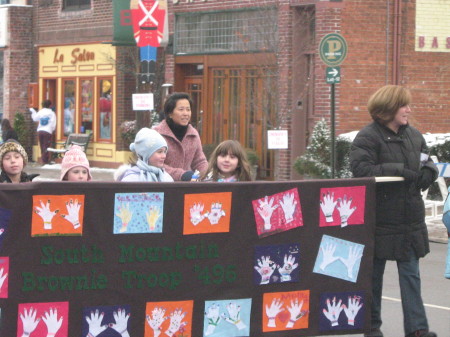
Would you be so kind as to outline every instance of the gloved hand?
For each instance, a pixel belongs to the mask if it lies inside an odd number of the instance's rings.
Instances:
[[[412,182],[417,181],[418,177],[418,175],[415,171],[408,169],[404,168],[403,171],[403,176],[407,182]]]
[[[425,166],[420,171],[417,182],[417,187],[423,191],[424,191],[430,187],[434,180],[434,178],[433,171],[429,168]]]
[[[181,177],[181,181],[191,181],[192,177],[194,173],[193,171],[187,171],[183,173]]]

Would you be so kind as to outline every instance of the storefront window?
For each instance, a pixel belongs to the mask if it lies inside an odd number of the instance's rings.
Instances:
[[[112,79],[103,79],[99,81],[99,105],[99,138],[103,140],[111,140],[112,112]]]
[[[80,91],[81,95],[80,99],[81,109],[81,120],[80,133],[92,133],[93,111],[93,106],[92,102],[93,96],[93,79],[85,79],[81,81],[81,89]]]
[[[70,133],[75,133],[75,113],[76,105],[75,107],[76,102],[75,95],[75,80],[65,80],[63,83],[64,105],[64,121],[63,125],[64,125],[63,133],[66,138]]]

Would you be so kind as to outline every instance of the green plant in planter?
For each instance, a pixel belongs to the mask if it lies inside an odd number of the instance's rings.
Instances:
[[[259,158],[255,150],[250,148],[245,148],[246,153],[247,157],[248,160],[251,166],[258,165],[259,161]]]
[[[24,114],[20,112],[17,112],[14,117],[14,119],[13,126],[18,136],[18,140],[21,144],[25,144],[26,142],[28,129],[27,131],[27,128]]]

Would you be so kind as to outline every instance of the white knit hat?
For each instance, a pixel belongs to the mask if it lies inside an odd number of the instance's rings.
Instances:
[[[155,130],[147,128],[143,128],[135,135],[135,141],[130,144],[130,150],[136,153],[140,159],[141,159],[147,164],[149,159],[153,154],[155,152],[161,148],[164,147],[168,148],[167,143],[163,136],[161,135]]]
[[[72,145],[71,147],[64,155],[61,166],[61,175],[60,180],[63,180],[68,171],[72,168],[77,167],[83,167],[87,169],[88,173],[88,181],[92,180],[92,175],[91,177],[89,162],[84,152],[80,146],[76,145]]]

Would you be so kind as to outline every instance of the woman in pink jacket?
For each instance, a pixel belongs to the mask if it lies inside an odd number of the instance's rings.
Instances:
[[[187,93],[174,93],[167,98],[164,107],[165,118],[161,123],[154,127],[166,140],[169,149],[164,166],[165,170],[170,174],[175,181],[190,181],[195,171],[202,175],[207,169],[208,163],[203,152],[200,136],[195,128],[190,123],[192,101]]]

